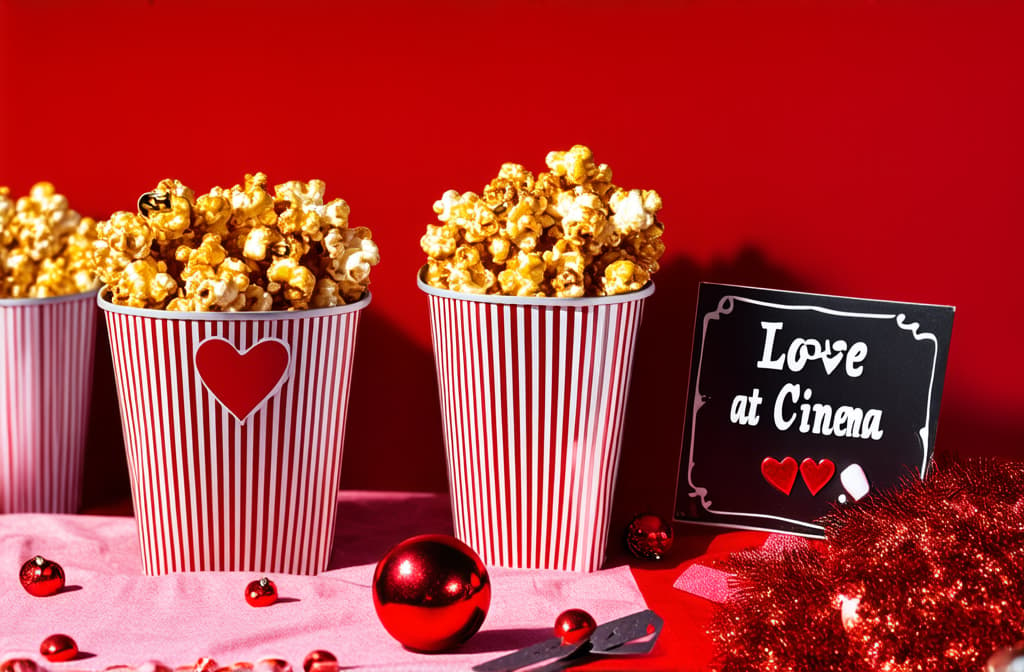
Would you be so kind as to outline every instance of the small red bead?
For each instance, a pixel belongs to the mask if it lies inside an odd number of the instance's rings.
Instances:
[[[60,591],[65,585],[65,578],[63,570],[59,564],[37,555],[23,564],[21,568],[19,577],[21,584],[28,593],[34,596],[40,597],[53,595]]]
[[[72,638],[63,634],[55,634],[44,639],[40,646],[40,652],[48,661],[55,662],[62,662],[74,659],[78,654],[78,646]]]
[[[245,598],[248,604],[254,607],[263,607],[272,605],[277,601],[278,595],[276,585],[268,577],[264,577],[258,580],[250,582],[246,587]]]
[[[38,667],[34,661],[30,659],[19,659],[15,658],[6,660],[0,663],[0,672],[38,672]]]
[[[214,672],[220,667],[214,659],[207,657],[200,657],[192,667],[193,672]]]
[[[277,658],[265,658],[257,661],[253,667],[253,672],[292,672],[292,667],[287,661]]]
[[[339,668],[337,659],[331,652],[324,650],[314,650],[305,657],[303,663],[303,672],[337,672]]]
[[[588,639],[597,626],[595,619],[586,611],[579,609],[570,609],[560,613],[556,620],[554,628],[555,636],[560,637],[564,644],[576,644]]]

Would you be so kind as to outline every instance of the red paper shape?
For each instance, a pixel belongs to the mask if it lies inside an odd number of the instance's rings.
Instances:
[[[830,459],[824,458],[820,462],[816,462],[811,458],[805,458],[800,465],[800,472],[808,489],[812,495],[815,495],[831,480],[835,473],[835,465]]]
[[[766,481],[784,494],[789,495],[792,489],[796,479],[798,470],[798,464],[794,458],[787,456],[781,462],[773,458],[769,457],[764,458],[761,465],[761,472]]]
[[[239,352],[229,341],[222,338],[211,338],[200,343],[196,349],[194,360],[197,371],[202,381],[211,394],[241,422],[245,421],[255,410],[276,393],[288,378],[290,358],[290,352],[286,343],[277,339],[264,339],[243,352]]]

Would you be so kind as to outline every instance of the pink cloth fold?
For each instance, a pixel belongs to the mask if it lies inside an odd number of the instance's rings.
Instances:
[[[714,560],[727,558],[730,553],[726,551],[716,551],[696,560],[685,567],[673,585],[673,587],[716,603],[724,603],[735,590],[729,583],[732,574],[721,569],[711,566]],[[759,546],[750,546],[751,551],[755,548],[766,551],[781,552],[787,550],[805,547],[814,542],[801,536],[779,533],[769,533],[761,540]],[[730,540],[728,535],[721,535],[717,541],[721,544],[727,545]],[[736,533],[736,537],[749,533]]]
[[[674,588],[699,596],[716,603],[724,603],[732,593],[732,589],[728,584],[730,573],[699,563],[695,563],[688,566],[680,575],[673,585]]]
[[[450,531],[446,496],[442,495],[342,492],[336,544],[330,570],[315,577],[283,574],[272,575],[282,600],[267,608],[252,608],[244,600],[244,588],[257,574],[216,572],[143,577],[134,519],[119,517],[24,514],[0,516],[0,567],[4,568],[0,594],[0,658],[29,657],[52,670],[100,670],[113,665],[137,665],[153,659],[173,667],[192,664],[200,657],[211,657],[221,665],[270,657],[284,658],[298,671],[305,655],[316,648],[332,651],[343,666],[396,670],[463,669],[549,637],[557,614],[571,606],[588,610],[600,623],[647,608],[627,566],[588,574],[491,568],[492,604],[480,632],[453,653],[426,655],[406,651],[384,631],[374,612],[370,587],[376,561],[395,543],[413,534]],[[67,588],[53,597],[31,597],[18,585],[18,568],[37,553],[60,563],[66,571]],[[75,639],[82,653],[74,662],[48,663],[38,654],[38,646],[46,636],[61,632]]]

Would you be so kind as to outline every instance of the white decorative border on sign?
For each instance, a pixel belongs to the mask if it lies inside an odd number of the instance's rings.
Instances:
[[[849,312],[811,305],[785,305],[733,295],[726,295],[720,299],[717,309],[704,315],[702,328],[700,357],[698,361],[689,441],[690,449],[687,473],[687,478],[690,489],[689,498],[699,498],[702,508],[709,513],[746,518],[769,519],[803,527],[813,532],[822,532],[824,527],[812,523],[768,514],[714,510],[712,502],[708,500],[708,490],[693,483],[692,472],[695,465],[694,456],[697,414],[704,404],[704,396],[700,391],[701,372],[705,351],[704,347],[709,323],[733,312],[735,300],[760,306],[785,310],[809,310],[835,316],[882,320],[895,320],[897,327],[910,332],[915,340],[933,342],[933,352],[931,374],[927,399],[925,425],[917,432],[921,439],[923,453],[920,474],[923,479],[927,467],[929,426],[938,350],[938,342],[936,336],[930,333],[919,333],[920,323],[907,323],[905,313],[884,314]],[[748,529],[763,529],[755,527],[745,528],[741,525],[729,524],[733,527]],[[714,521],[690,520],[697,523],[710,523]]]
[[[930,421],[931,399],[932,390],[934,383],[936,362],[938,346],[937,338],[934,334],[928,333],[920,334],[918,331],[920,324],[916,322],[907,323],[905,314],[900,314],[896,316],[897,326],[902,329],[910,331],[915,340],[929,340],[933,343],[935,350],[929,385],[929,402],[926,408],[926,415],[925,426],[918,431],[926,451],[923,457],[920,473],[923,479],[927,466],[927,449],[929,436],[928,436]]]

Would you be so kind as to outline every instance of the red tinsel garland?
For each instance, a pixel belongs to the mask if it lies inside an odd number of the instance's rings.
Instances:
[[[839,510],[823,519],[826,540],[799,549],[746,551],[732,555],[723,568],[734,574],[738,591],[718,612],[710,630],[719,651],[714,669],[723,672],[777,671],[824,672],[981,671],[991,653],[1024,637],[1024,464],[985,457],[936,465],[924,481],[909,476],[898,487]]]

